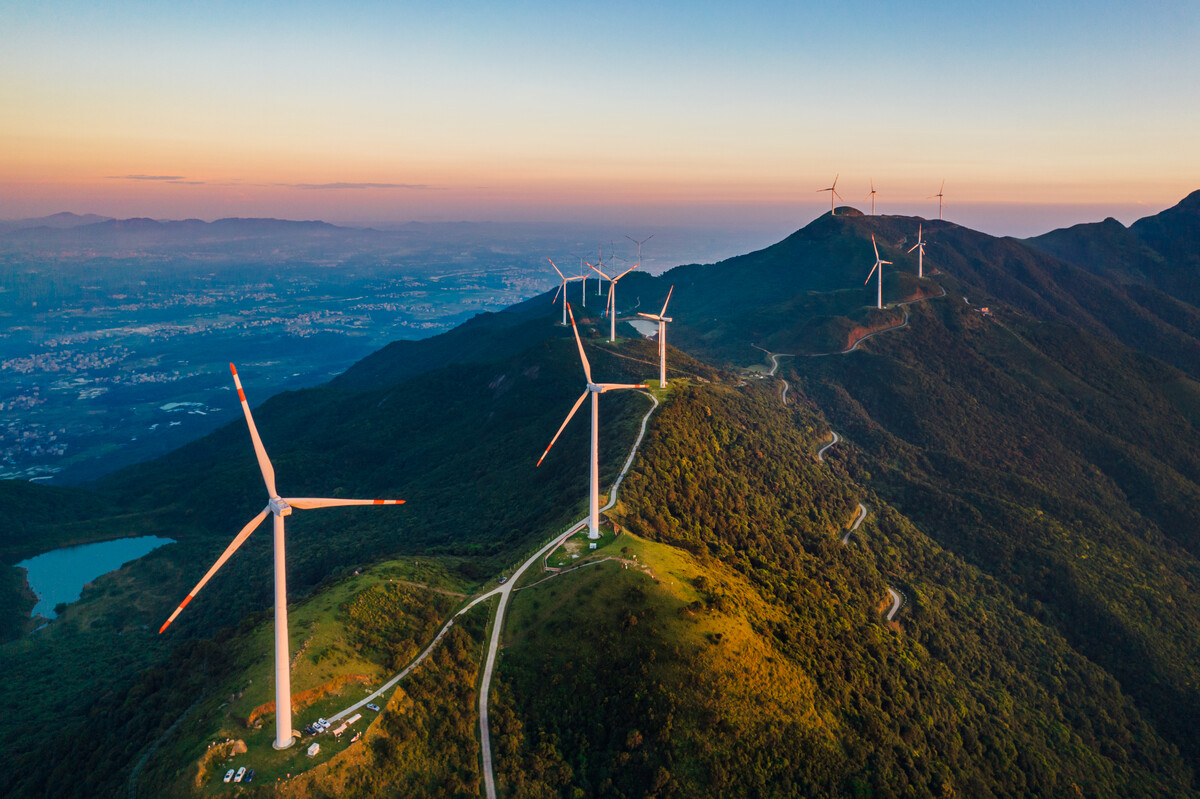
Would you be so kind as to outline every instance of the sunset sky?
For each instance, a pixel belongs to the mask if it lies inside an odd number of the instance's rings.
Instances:
[[[995,232],[1022,233],[1113,214],[1125,221],[1169,207],[1200,184],[1200,2],[921,3],[918,11],[899,3],[458,3],[192,3],[0,2],[0,218],[29,217],[65,210],[157,218],[271,216],[366,224],[415,220],[640,221],[649,224],[774,225],[793,218],[800,224],[820,213],[835,172],[844,202],[862,208],[872,178],[881,212],[937,214],[929,196],[946,179],[947,218]]]

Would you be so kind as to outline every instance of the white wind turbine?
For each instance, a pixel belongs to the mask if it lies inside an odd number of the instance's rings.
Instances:
[[[893,262],[883,260],[880,258],[874,236],[872,234],[872,240],[876,258],[874,266],[864,282],[865,285],[875,273],[878,269],[878,285],[877,308],[882,310],[882,267],[885,263],[889,265]]]
[[[652,234],[645,239],[638,241],[627,235],[626,238],[637,245],[637,265],[640,265],[641,261],[641,257],[642,245],[654,237],[655,234]]]
[[[665,316],[666,309],[673,292],[673,284],[669,291],[663,307],[659,314],[657,315],[638,312],[638,315],[657,322],[658,324],[658,342],[660,357],[660,387],[665,387],[667,384],[665,360],[665,335],[666,323],[673,321],[673,319]]]
[[[586,282],[588,275],[584,267],[584,258],[580,255],[580,278],[582,282],[581,301],[583,307],[586,307]]]
[[[918,276],[923,278],[923,255],[926,244],[922,235],[922,230],[923,226],[919,224],[918,241],[913,247],[908,250],[908,254],[914,250],[918,250],[919,259],[918,261],[919,267]]]
[[[938,193],[927,197],[927,199],[937,198],[939,201],[939,220],[943,219],[942,218],[943,205],[944,179]]]
[[[873,179],[871,179],[871,189],[868,195],[863,199],[870,199],[872,204],[871,209],[872,207],[871,215],[875,215],[875,196],[877,192],[874,188],[873,183]]]
[[[831,193],[831,216],[835,214],[835,209],[834,198],[843,199],[836,191],[836,183],[840,175],[835,175],[835,179],[831,187],[818,190],[818,193],[827,191]]]
[[[567,323],[566,303],[567,305],[566,292],[568,283],[579,280],[583,280],[586,278],[582,276],[567,278],[558,268],[551,258],[547,259],[560,277],[562,282],[552,301],[552,305],[558,298],[559,294],[562,294],[564,303],[563,308],[563,317],[562,324],[564,327]]]
[[[536,464],[539,466],[585,399],[591,394],[591,414],[592,418],[590,454],[590,493],[589,539],[596,539],[600,538],[599,527],[599,480],[598,457],[598,429],[599,425],[598,408],[599,395],[608,391],[628,389],[647,389],[646,385],[603,383],[593,383],[589,362],[584,351],[572,313],[568,307],[574,333],[587,383],[587,388],[574,405],[547,448]]]
[[[277,733],[274,745],[275,749],[285,749],[293,744],[291,714],[290,665],[287,620],[287,601],[285,559],[284,517],[291,515],[293,509],[309,509],[353,505],[402,505],[405,500],[385,499],[280,498],[276,490],[274,470],[260,438],[235,367],[229,364],[248,426],[256,456],[269,496],[268,505],[243,528],[213,565],[160,628],[159,633],[163,633],[179,614],[230,557],[261,524],[270,512],[274,516],[275,664]]]
[[[598,268],[588,264],[599,275],[610,282],[607,301],[606,313],[610,318],[610,343],[615,342],[615,288],[619,280],[638,267],[636,262],[633,266],[618,275],[614,277],[610,277]]]

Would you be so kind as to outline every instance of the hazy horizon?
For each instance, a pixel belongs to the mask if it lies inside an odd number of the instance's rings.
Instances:
[[[298,221],[320,221],[341,226],[385,229],[410,224],[491,224],[514,228],[571,228],[624,227],[634,234],[643,229],[715,230],[785,236],[802,228],[827,211],[807,205],[793,207],[741,208],[658,208],[654,209],[596,208],[583,217],[564,209],[559,215],[534,218],[519,215],[469,218],[450,214],[420,218],[371,218],[333,212],[324,216],[276,214],[268,207],[252,213],[221,213],[214,209],[207,213],[175,215],[159,213],[152,209],[131,209],[122,205],[107,211],[90,208],[37,208],[25,213],[0,215],[0,221],[12,222],[64,213],[105,216],[116,219],[150,218],[162,221],[197,219],[208,222],[226,218],[271,218]],[[1111,216],[1126,226],[1173,206],[1186,195],[1161,205],[1127,203],[1072,205],[1003,203],[965,203],[946,210],[945,220],[993,235],[1026,238],[1076,224],[1098,222]],[[932,214],[911,205],[894,209],[877,201],[878,214],[937,219],[936,205]],[[870,204],[848,202],[844,204],[869,214]]]

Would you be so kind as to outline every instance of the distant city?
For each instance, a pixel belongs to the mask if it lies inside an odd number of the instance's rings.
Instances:
[[[248,387],[259,402],[276,393],[320,384],[391,340],[423,338],[448,329],[480,312],[498,310],[552,287],[558,279],[544,259],[552,254],[573,275],[581,258],[595,254],[597,231],[482,225],[422,225],[399,231],[375,231],[272,220],[159,223],[149,220],[111,220],[65,215],[0,226],[0,478],[59,483],[79,482],[164,453],[235,419],[236,407],[229,401],[228,362],[247,367]],[[678,263],[716,260],[752,246],[763,235],[659,231],[647,253],[647,266],[656,272]],[[615,234],[602,239],[606,259],[611,248],[633,265],[634,247],[612,244]]]

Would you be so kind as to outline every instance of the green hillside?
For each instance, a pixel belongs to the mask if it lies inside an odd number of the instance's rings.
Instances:
[[[595,556],[608,561],[559,575],[536,571],[513,595],[491,699],[495,771],[503,796],[1190,796],[1199,794],[1200,748],[1192,727],[1200,714],[1200,435],[1200,308],[1161,273],[1191,241],[1198,194],[1165,213],[1120,230],[1108,222],[1023,242],[911,217],[828,214],[774,246],[711,266],[687,265],[657,277],[633,272],[618,289],[620,320],[659,304],[672,284],[671,381],[611,516],[625,532]],[[127,468],[79,491],[0,483],[4,551],[1,709],[15,720],[53,704],[52,733],[5,726],[0,785],[14,795],[125,796],[139,785],[160,796],[222,793],[199,764],[214,736],[264,738],[249,719],[269,695],[265,647],[271,598],[269,529],[254,535],[163,637],[153,632],[265,498],[243,420],[232,409],[227,427],[153,462]],[[297,693],[355,673],[376,680],[404,664],[453,609],[450,601],[383,585],[380,572],[436,562],[438,587],[473,596],[585,513],[587,421],[577,417],[540,469],[533,466],[584,385],[575,345],[547,294],[426,341],[393,343],[327,386],[271,397],[254,414],[285,496],[404,497],[404,507],[299,512],[288,520],[289,574],[298,648],[317,642],[297,667]],[[373,731],[326,761],[262,760],[273,782],[231,789],[249,795],[479,795],[477,683],[490,612],[482,604],[399,689]],[[29,603],[11,563],[42,548],[133,533],[165,534],[178,541],[96,581],[50,626],[29,636],[23,622]],[[657,376],[657,349],[621,322],[615,346],[595,307],[580,324],[596,379],[633,382]],[[646,399],[625,391],[601,400],[602,484],[613,480],[641,425]],[[873,308],[871,236],[886,259],[883,311]],[[928,241],[923,280],[908,250],[921,223]],[[775,378],[763,376],[764,350],[786,355]],[[895,622],[884,620],[891,589],[905,597]],[[842,544],[860,501],[868,519]],[[832,428],[844,439],[815,461]]]

